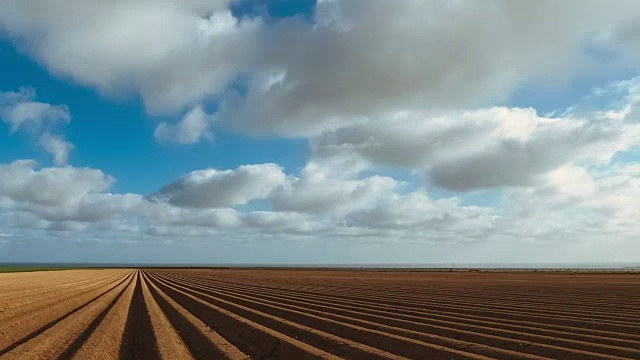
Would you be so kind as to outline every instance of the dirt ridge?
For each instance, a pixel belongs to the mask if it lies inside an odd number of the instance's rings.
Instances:
[[[404,360],[413,359],[524,359],[609,360],[640,359],[640,274],[505,273],[329,271],[234,269],[121,269],[52,271],[44,273],[0,274],[0,360],[25,359],[70,359],[155,360],[225,359],[229,360],[306,359]]]

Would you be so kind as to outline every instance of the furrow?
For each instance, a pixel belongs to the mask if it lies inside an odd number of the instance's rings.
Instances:
[[[451,309],[455,311],[466,311],[475,314],[487,315],[493,317],[518,319],[518,320],[535,318],[544,323],[549,324],[558,324],[569,323],[573,326],[578,327],[589,327],[608,331],[632,333],[636,338],[640,328],[634,323],[614,321],[608,321],[600,319],[579,318],[554,314],[547,314],[543,312],[526,311],[517,306],[509,309],[496,309],[488,308],[483,304],[463,304],[453,303],[449,301],[433,301],[428,299],[424,299],[420,302],[408,301],[401,297],[395,297],[388,294],[384,296],[372,296],[367,292],[363,292],[348,296],[330,294],[330,296],[347,300],[363,300],[372,301],[386,305],[400,305],[412,308],[422,308],[426,307],[438,309]],[[308,294],[314,295],[319,293],[305,292]],[[272,289],[268,287],[260,286],[263,288]]]
[[[106,309],[120,296],[128,285],[128,282],[123,281],[95,300],[77,311],[71,313],[63,319],[27,341],[22,343],[8,352],[0,356],[0,359],[5,360],[33,359],[36,360],[53,359],[57,358],[66,359],[64,355],[69,348],[75,344],[81,342],[83,335],[95,320]]]
[[[289,318],[298,318],[302,321],[307,321],[311,318],[315,319],[324,318],[378,330],[383,330],[390,333],[416,338],[427,341],[436,339],[442,341],[441,345],[451,346],[450,339],[454,338],[478,345],[482,344],[488,346],[494,345],[504,352],[522,352],[547,357],[560,353],[564,358],[575,357],[582,359],[632,359],[636,357],[625,357],[599,353],[528,341],[512,339],[493,335],[424,324],[411,323],[411,328],[407,327],[408,323],[388,317],[383,319],[386,323],[381,322],[381,317],[372,316],[360,313],[345,312],[349,315],[339,315],[334,309],[331,313],[306,306],[284,305],[282,301],[274,301],[259,299],[255,295],[251,297],[222,291],[218,289],[212,290],[200,285],[192,283],[189,286],[204,290],[208,294],[263,311],[269,312],[278,316]],[[387,325],[390,323],[396,325],[400,323],[402,327]],[[321,325],[316,322],[313,326],[317,328]]]
[[[480,329],[487,329],[487,331],[499,331],[504,330],[517,335],[522,334],[540,335],[544,337],[549,336],[554,340],[558,339],[577,340],[576,345],[589,347],[601,345],[617,348],[626,348],[640,350],[640,341],[636,341],[621,339],[615,334],[609,334],[609,337],[581,333],[582,328],[568,328],[572,332],[548,329],[546,324],[534,324],[540,327],[516,325],[504,322],[482,320],[482,318],[469,318],[459,313],[455,315],[445,315],[441,312],[433,312],[422,310],[410,310],[389,305],[383,306],[357,301],[346,302],[328,296],[320,295],[311,296],[298,293],[293,295],[288,292],[275,289],[268,291],[242,285],[232,285],[226,282],[218,283],[209,281],[204,282],[216,287],[249,294],[267,294],[276,296],[280,299],[297,300],[302,300],[310,304],[330,306],[337,309],[358,310],[376,314],[385,315],[412,321],[423,321],[427,322]]]
[[[171,344],[160,344],[161,353],[168,355],[167,359],[174,359],[173,354],[178,353],[176,360],[181,357],[186,359],[191,357],[198,359],[219,358],[224,359],[235,360],[248,359],[249,357],[238,349],[206,324],[192,314],[168,296],[154,284],[155,283],[144,274],[149,286],[149,300],[157,304],[158,316],[162,316],[166,317],[166,321],[163,325],[172,343],[179,343],[177,347],[168,346]],[[182,343],[187,346],[184,348],[179,344]],[[176,332],[180,338],[176,337]],[[186,355],[190,352],[190,356]]]
[[[143,271],[141,278],[141,285],[143,297],[148,310],[152,331],[156,340],[160,358],[166,360],[189,360],[193,359],[187,347],[176,331],[176,330],[162,311],[151,294],[147,282],[146,276]]]
[[[189,310],[192,314],[217,331],[232,343],[253,359],[298,359],[302,360],[309,359],[341,359],[341,358],[316,348],[294,338],[290,337],[247,319],[239,315],[209,303],[199,298],[185,292],[163,281],[152,275],[153,282],[169,296]]]
[[[112,271],[99,276],[82,275],[87,278],[81,279],[76,278],[78,277],[61,279],[52,277],[46,281],[36,282],[24,282],[11,287],[0,282],[0,286],[3,288],[3,292],[0,296],[0,309],[7,310],[8,306],[15,305],[22,307],[30,302],[27,301],[35,298],[39,301],[57,293],[63,291],[70,289],[82,287],[115,278],[121,275],[122,271]],[[73,270],[68,272],[75,273]]]
[[[550,305],[559,305],[561,309],[568,307],[575,309],[582,309],[589,313],[594,312],[599,313],[601,309],[600,305],[610,306],[615,305],[617,310],[602,312],[607,315],[612,314],[617,314],[625,316],[629,312],[638,314],[638,307],[633,305],[640,305],[640,303],[631,302],[619,303],[604,300],[599,296],[593,297],[583,294],[574,294],[575,297],[585,301],[584,303],[573,301],[559,300],[555,297],[549,296],[537,296],[535,292],[523,291],[515,296],[508,296],[507,292],[501,289],[499,300],[506,306],[527,304],[531,304],[535,306],[544,305],[545,307],[552,308]],[[400,287],[376,287],[382,294],[401,293],[407,298],[411,298],[420,299],[426,297],[440,297],[448,300],[469,299],[474,302],[497,301],[495,297],[485,295],[492,292],[493,288],[483,290],[480,294],[474,294],[462,293],[455,291],[443,290],[433,291],[412,291],[416,289]],[[344,294],[350,291],[357,293],[364,291],[371,290],[370,288],[354,286],[346,290],[343,288],[332,286],[307,286],[304,288],[311,288],[311,291],[322,289],[335,289],[335,291],[324,291],[335,295]],[[625,310],[628,312],[618,312],[617,309]],[[565,291],[564,295],[568,295]]]
[[[504,359],[518,357],[524,359],[543,359],[543,357],[529,356],[520,353],[516,354],[509,351],[471,343],[449,339],[447,346],[403,336],[375,329],[371,329],[326,318],[320,316],[297,311],[288,311],[276,306],[265,306],[260,303],[242,299],[227,300],[177,284],[177,281],[171,282],[185,291],[207,299],[207,302],[220,306],[246,317],[251,317],[262,323],[268,323],[268,326],[274,326],[274,322],[284,319],[313,328],[328,332],[338,336],[357,341],[409,358],[423,357],[432,358],[446,358],[450,357],[472,359],[486,359],[500,353]]]
[[[56,291],[56,294],[48,297],[44,296],[30,296],[28,300],[17,300],[11,303],[0,312],[0,320],[5,324],[9,324],[13,321],[15,321],[21,317],[27,316],[32,317],[38,313],[38,311],[42,311],[46,313],[50,313],[50,308],[54,305],[70,301],[105,285],[126,277],[126,273],[122,273],[116,276],[75,288]]]
[[[38,336],[78,312],[102,298],[108,293],[125,282],[131,276],[127,276],[115,284],[108,284],[72,301],[61,303],[51,307],[49,312],[45,314],[34,314],[25,318],[20,322],[15,322],[7,324],[3,324],[0,340],[3,345],[0,355],[4,354]]]
[[[475,306],[480,305],[483,309],[503,311],[506,308],[511,308],[516,307],[521,310],[544,316],[561,316],[564,318],[578,317],[595,321],[606,321],[611,324],[630,325],[636,324],[635,319],[640,319],[640,317],[630,313],[615,315],[607,311],[594,310],[590,311],[580,311],[574,310],[570,307],[559,307],[542,304],[530,305],[511,302],[505,302],[492,298],[477,302],[466,300],[459,300],[454,296],[447,297],[435,296],[429,296],[429,303],[455,303],[460,305]],[[390,301],[400,301],[420,305],[425,299],[422,297],[415,297],[404,295],[402,297],[390,295],[385,292],[377,292],[369,291],[368,295],[381,296]],[[334,296],[358,296],[363,294],[350,289],[340,292],[330,293]]]
[[[387,297],[372,297],[364,294],[349,296],[334,296],[337,298],[345,300],[364,300],[374,302],[383,305],[398,305],[410,308],[425,308],[452,311],[465,312],[469,314],[498,318],[530,321],[535,318],[536,322],[552,325],[565,325],[570,324],[570,326],[625,333],[631,334],[633,338],[637,338],[640,327],[634,324],[621,324],[613,322],[556,315],[551,316],[543,313],[538,313],[530,311],[526,312],[518,307],[514,307],[510,309],[488,309],[480,304],[463,305],[444,301],[438,302],[426,300],[418,303],[406,301],[390,299]],[[312,295],[316,295],[313,293],[306,293]]]
[[[137,280],[138,275],[136,272],[133,278],[123,292],[106,308],[93,321],[83,334],[59,359],[97,359],[101,360],[118,359],[119,352],[127,318],[129,308]]]
[[[161,359],[157,339],[154,332],[148,308],[148,304],[143,296],[142,281],[142,272],[138,271],[134,290],[129,308],[118,357],[119,360],[150,360]]]
[[[343,338],[315,329],[290,322],[283,319],[278,319],[269,327],[274,330],[287,335],[310,345],[324,350],[338,356],[353,359],[361,359],[365,360],[372,359],[387,359],[402,360],[407,358],[396,355],[356,342]]]

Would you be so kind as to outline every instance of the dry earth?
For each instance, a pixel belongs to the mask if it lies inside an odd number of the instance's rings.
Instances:
[[[282,270],[111,269],[0,274],[0,359],[364,359],[640,359],[640,274],[527,273],[523,272],[467,273]]]

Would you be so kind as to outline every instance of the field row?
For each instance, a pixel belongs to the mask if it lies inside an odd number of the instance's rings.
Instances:
[[[448,273],[400,273],[345,271],[222,270],[155,269],[134,270],[115,269],[13,274],[0,274],[0,359],[364,359],[640,359],[640,279],[638,275],[618,274]]]

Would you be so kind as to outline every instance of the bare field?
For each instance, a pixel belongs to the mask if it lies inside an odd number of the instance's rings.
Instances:
[[[141,270],[111,269],[107,270],[77,270],[0,274],[0,359],[385,359],[640,359],[640,274],[537,273],[517,272],[414,272],[258,270],[150,269]]]

